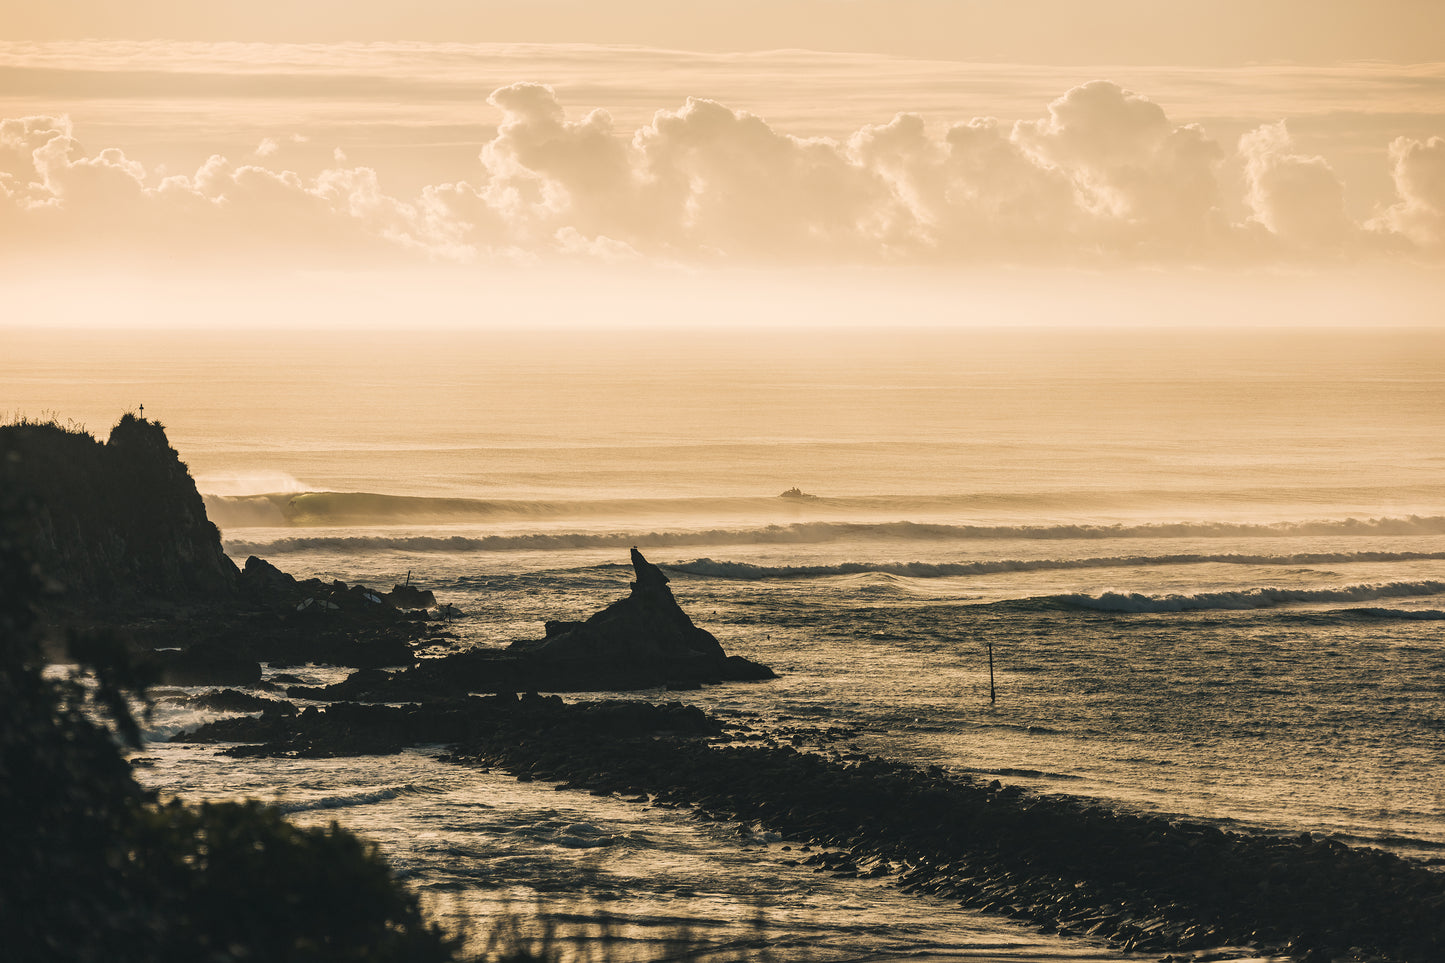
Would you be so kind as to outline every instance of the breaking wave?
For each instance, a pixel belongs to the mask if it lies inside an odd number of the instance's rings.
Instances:
[[[541,532],[480,536],[382,535],[285,537],[266,542],[227,538],[225,547],[230,554],[312,551],[350,552],[387,549],[416,552],[475,552],[609,548],[633,546],[660,548],[712,545],[781,544],[819,544],[848,539],[905,540],[927,542],[983,540],[1071,540],[1334,536],[1412,536],[1445,534],[1445,516],[1412,516],[1396,518],[1326,520],[1264,524],[1205,522],[1097,525],[989,526],[938,524],[901,521],[879,523],[847,522],[803,522],[745,528],[640,532]]]
[[[353,794],[330,796],[309,800],[277,803],[274,807],[284,814],[308,811],[344,808],[379,803],[406,796],[419,795],[428,792],[428,790],[408,784]]]
[[[1237,591],[1178,595],[1152,596],[1134,593],[1106,593],[1096,596],[1072,594],[1041,597],[1032,601],[1055,607],[1125,613],[1168,613],[1213,610],[1249,610],[1296,604],[1359,602],[1381,599],[1431,596],[1445,593],[1445,582],[1425,581],[1421,582],[1397,582],[1373,585],[1362,584],[1333,589],[1301,589],[1261,588]]]
[[[328,526],[333,525],[373,525],[559,518],[589,513],[567,503],[392,495],[366,492],[327,492],[306,491],[245,495],[206,494],[204,498],[208,517],[223,528]],[[606,503],[592,503],[592,513],[604,511]]]
[[[766,566],[742,562],[720,561],[707,558],[665,566],[668,570],[706,577],[740,580],[790,579],[878,573],[914,578],[940,578],[1003,573],[1147,566],[1173,566],[1208,563],[1249,565],[1290,566],[1367,562],[1436,561],[1445,560],[1445,552],[1363,552],[1359,553],[1307,553],[1284,555],[1233,554],[1187,554],[1144,556],[1117,556],[1068,559],[1003,560],[948,563],[907,562],[897,563],[848,562],[828,565]]]
[[[1336,615],[1355,618],[1364,621],[1445,621],[1445,611],[1437,609],[1397,609],[1374,607],[1341,610]]]

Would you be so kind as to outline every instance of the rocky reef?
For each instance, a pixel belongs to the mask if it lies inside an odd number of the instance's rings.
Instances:
[[[437,600],[408,582],[388,592],[317,579],[299,580],[254,556],[239,570],[225,555],[190,476],[159,425],[127,414],[104,443],[53,424],[0,426],[0,496],[19,505],[0,543],[25,549],[0,554],[0,582],[20,584],[42,570],[57,584],[67,617],[91,620],[148,652],[172,683],[254,687],[202,696],[196,704],[251,715],[214,722],[178,740],[226,745],[227,754],[304,757],[390,754],[415,745],[448,743],[452,762],[503,767],[522,779],[671,806],[690,805],[711,817],[767,827],[801,848],[773,853],[824,872],[894,878],[898,885],[1068,935],[1079,935],[1146,953],[1282,952],[1306,959],[1445,960],[1445,875],[1415,861],[1317,836],[1225,831],[1200,821],[1118,810],[1097,801],[1029,792],[959,773],[838,751],[835,731],[764,731],[676,702],[613,701],[570,704],[536,692],[696,688],[701,684],[774,678],[771,669],[732,654],[684,612],[663,572],[634,549],[629,593],[582,621],[548,621],[543,636],[498,648],[419,660],[417,649],[451,640],[443,626],[424,613]],[[262,664],[317,662],[358,668],[346,681],[323,689],[291,685],[286,698],[329,703],[301,707],[259,684]],[[100,733],[86,729],[88,757],[67,766],[107,771],[123,802],[139,791]],[[26,594],[0,592],[0,636],[39,638],[29,622],[39,588],[26,582]],[[47,691],[28,654],[0,677],[11,693],[0,709]],[[124,834],[96,863],[98,874],[125,864]],[[33,719],[12,712],[7,739],[32,742]],[[182,841],[198,839],[195,818],[174,808]],[[98,847],[49,841],[36,854]],[[55,823],[53,840],[74,835],[73,817]],[[396,917],[413,926],[416,910],[405,903]],[[34,759],[62,756],[45,742]],[[72,723],[90,725],[67,707]]]

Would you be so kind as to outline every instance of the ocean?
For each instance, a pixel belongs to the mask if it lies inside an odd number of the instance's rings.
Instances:
[[[581,619],[627,592],[630,546],[665,568],[679,603],[728,650],[775,667],[777,681],[622,697],[679,700],[771,728],[842,725],[859,751],[982,774],[1030,789],[1281,834],[1317,833],[1445,864],[1445,332],[1387,327],[1346,329],[767,329],[716,330],[102,332],[6,330],[0,360],[0,414],[73,420],[102,436],[126,409],[164,422],[236,561],[256,553],[287,571],[385,587],[411,579],[454,608],[455,647],[494,646],[541,635],[545,619]],[[679,929],[731,951],[768,941],[779,958],[1124,959],[1101,944],[1046,935],[878,880],[840,879],[789,864],[798,847],[755,828],[699,820],[688,812],[569,792],[438,761],[439,747],[350,761],[234,760],[161,740],[210,716],[187,707],[184,690],[161,690],[138,771],[150,786],[192,799],[252,796],[277,803],[304,824],[337,821],[376,841],[442,919],[481,927],[499,909],[554,920],[584,943],[605,918],[620,945],[653,955]],[[345,673],[313,666],[300,674],[329,682]]]

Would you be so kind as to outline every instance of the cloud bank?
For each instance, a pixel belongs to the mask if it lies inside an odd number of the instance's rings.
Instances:
[[[571,117],[551,86],[522,82],[497,89],[486,99],[496,134],[479,146],[475,167],[405,197],[389,192],[371,167],[349,164],[338,149],[330,166],[307,172],[286,169],[287,146],[305,135],[278,131],[239,162],[217,155],[186,174],[148,168],[117,146],[91,147],[66,116],[28,116],[0,121],[0,248],[10,257],[96,257],[126,262],[264,262],[305,267],[397,262],[472,263],[552,258],[675,263],[1197,265],[1324,262],[1371,257],[1439,263],[1445,250],[1445,138],[1399,138],[1380,148],[1380,165],[1390,171],[1395,195],[1363,222],[1351,218],[1344,204],[1347,186],[1327,161],[1297,148],[1285,121],[1260,126],[1233,143],[1219,143],[1197,124],[1178,123],[1150,98],[1103,79],[1071,88],[1029,121],[976,118],[938,129],[911,112],[837,138],[795,136],[753,113],[695,97],[628,131],[602,109]]]

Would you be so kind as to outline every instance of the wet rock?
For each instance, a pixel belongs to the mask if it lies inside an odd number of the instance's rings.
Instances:
[[[396,753],[409,745],[500,737],[525,743],[543,736],[566,743],[598,738],[619,742],[663,736],[694,738],[717,734],[720,726],[700,709],[674,702],[660,705],[629,700],[567,704],[555,696],[520,696],[469,697],[448,702],[399,706],[338,702],[321,709],[312,706],[295,715],[275,713],[213,721],[171,740],[184,743],[248,743],[238,751],[247,756],[323,757]],[[527,777],[550,778],[556,774],[546,761],[536,758],[526,769]],[[587,788],[615,789],[601,784],[609,775],[595,767],[587,769]]]
[[[173,685],[253,685],[260,682],[262,674],[260,662],[239,655],[220,645],[202,643],[183,650],[156,652],[155,659],[163,683]]]
[[[420,589],[407,583],[395,585],[392,590],[384,598],[395,608],[403,610],[421,610],[435,608],[437,603],[434,593],[429,590]]]
[[[253,555],[248,557],[242,569],[241,578],[243,590],[254,595],[264,595],[275,592],[292,590],[297,584],[296,579],[265,560]]]
[[[278,712],[286,714],[295,714],[297,708],[291,703],[259,696],[233,689],[226,689],[199,694],[189,701],[193,707],[224,711],[255,712]]]

